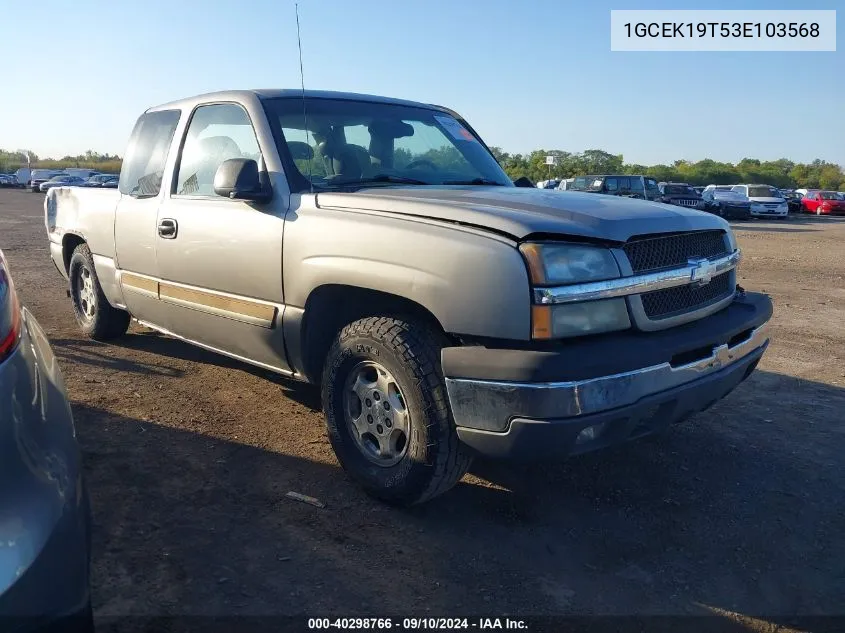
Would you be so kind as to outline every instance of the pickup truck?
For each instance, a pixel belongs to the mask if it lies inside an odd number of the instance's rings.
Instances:
[[[55,187],[45,197],[45,219],[52,262],[65,278],[76,319],[83,332],[97,341],[121,337],[133,318],[141,324],[208,349],[320,387],[328,437],[342,467],[369,493],[390,503],[405,505],[425,501],[451,488],[467,470],[474,455],[527,460],[558,459],[664,430],[717,402],[751,374],[767,347],[772,304],[767,295],[746,292],[735,283],[741,253],[728,223],[714,215],[651,201],[514,186],[473,128],[458,113],[444,107],[367,95],[297,90],[255,90],[207,94],[151,108],[139,118],[129,141],[117,190]]]

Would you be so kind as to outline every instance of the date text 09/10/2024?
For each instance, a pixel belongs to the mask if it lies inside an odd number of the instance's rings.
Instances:
[[[425,618],[404,618],[400,620],[391,618],[308,618],[308,630],[328,630],[332,629],[347,630],[388,630],[395,629],[401,631],[430,630],[528,630],[528,625],[524,620],[518,619],[491,617],[493,618],[440,618],[429,617]]]

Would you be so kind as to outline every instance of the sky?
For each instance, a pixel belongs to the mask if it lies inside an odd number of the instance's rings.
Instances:
[[[441,104],[460,112],[488,143],[512,153],[544,148],[574,152],[597,148],[623,155],[626,162],[648,164],[708,158],[735,163],[745,157],[772,160],[783,157],[803,163],[817,158],[845,165],[845,43],[840,35],[837,52],[778,53],[774,52],[610,52],[610,9],[837,9],[837,32],[845,33],[845,5],[841,0],[649,1],[471,0],[299,0],[305,87],[367,93]],[[44,158],[80,154],[87,150],[121,154],[136,118],[150,106],[199,93],[238,88],[299,88],[300,82],[294,1],[288,0],[43,0],[5,9],[0,28],[0,56],[7,64],[0,82],[0,149],[30,148]]]

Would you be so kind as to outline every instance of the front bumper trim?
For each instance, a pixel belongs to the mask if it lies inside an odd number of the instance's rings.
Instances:
[[[530,383],[524,382],[507,382],[446,377],[446,386],[456,426],[496,432],[505,431],[513,418],[550,419],[575,418],[599,413],[631,405],[649,396],[678,388],[738,363],[750,355],[761,356],[769,341],[767,322],[752,330],[743,341],[715,346],[709,356],[676,367],[667,362],[631,371],[579,381]]]

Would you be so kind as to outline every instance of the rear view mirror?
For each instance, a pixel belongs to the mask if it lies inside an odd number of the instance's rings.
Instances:
[[[228,198],[264,202],[269,201],[272,196],[271,188],[262,182],[257,162],[251,159],[235,158],[224,161],[218,168],[215,174],[213,185],[215,194]]]

